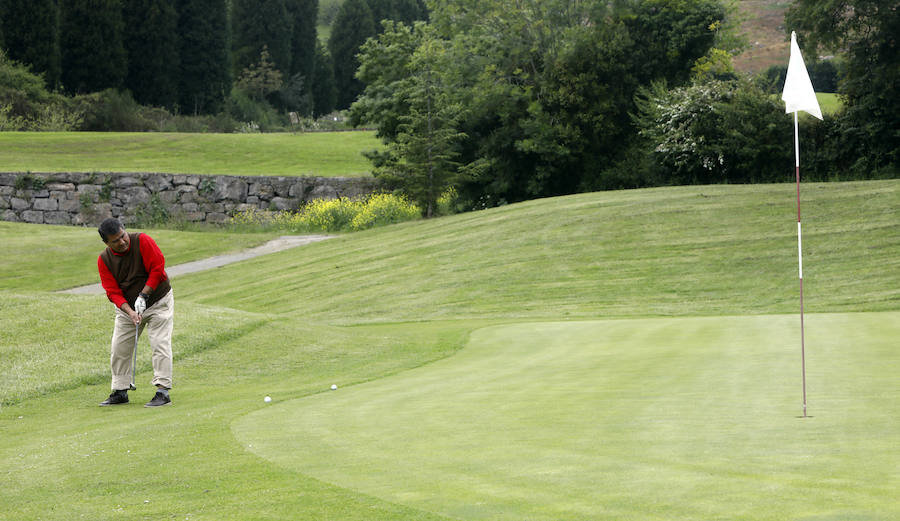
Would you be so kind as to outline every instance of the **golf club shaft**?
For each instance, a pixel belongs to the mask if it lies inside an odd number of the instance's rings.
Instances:
[[[135,340],[133,353],[132,376],[131,386],[132,390],[136,390],[135,380],[136,362],[138,346],[139,330],[139,324],[135,324]]]

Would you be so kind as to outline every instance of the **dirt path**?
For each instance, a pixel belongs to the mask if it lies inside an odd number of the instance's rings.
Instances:
[[[282,236],[272,240],[260,246],[236,253],[216,256],[173,266],[166,266],[166,272],[170,278],[185,274],[217,268],[225,265],[276,252],[332,238],[335,236],[321,235],[303,235],[301,236]],[[104,291],[99,283],[60,291],[64,293],[85,295],[92,294],[103,294]]]

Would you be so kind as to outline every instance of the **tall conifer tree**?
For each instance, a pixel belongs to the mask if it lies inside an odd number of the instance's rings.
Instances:
[[[231,87],[228,14],[226,0],[179,0],[178,4],[179,24],[178,32],[181,38],[179,103],[182,112],[192,114],[206,114],[215,113],[222,109],[225,98],[229,95]]]
[[[333,25],[328,47],[333,59],[335,82],[337,90],[337,103],[336,108],[341,109],[348,108],[351,104],[362,91],[365,86],[354,76],[360,64],[356,56],[362,43],[376,34],[372,13],[366,0],[345,0],[341,6]]]
[[[324,44],[317,42],[316,47],[316,53],[314,71],[311,84],[311,92],[313,100],[313,116],[318,117],[327,114],[334,110],[337,99],[337,93],[335,83],[333,61],[331,56]]]
[[[291,69],[291,46],[292,26],[285,0],[233,0],[232,4],[234,72],[238,74],[252,64],[257,64],[263,47],[265,45],[276,67],[284,77],[288,77]]]
[[[32,73],[43,74],[47,84],[51,87],[58,85],[60,77],[60,55],[58,31],[58,8],[55,0],[3,0],[0,4],[0,13],[4,35],[3,42],[8,58],[30,65]]]
[[[317,26],[318,0],[288,0],[287,8],[292,22],[291,51],[291,60],[290,75],[302,74],[308,85],[313,74],[317,40]]]
[[[62,72],[61,76],[63,87],[70,92],[83,93],[122,87],[127,70],[127,59],[122,37],[123,33],[122,5],[120,0],[60,0],[60,40]]]
[[[132,93],[136,101],[142,104],[172,108],[177,104],[178,96],[179,52],[178,25],[178,16],[175,6],[175,0],[124,0],[123,15],[126,29],[124,42],[128,57],[128,70],[125,85]]]

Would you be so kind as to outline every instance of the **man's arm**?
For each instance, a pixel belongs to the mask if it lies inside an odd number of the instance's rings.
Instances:
[[[101,281],[101,284],[105,291],[108,298],[117,308],[121,308],[123,304],[128,304],[119,285],[101,257],[98,257],[98,269]]]
[[[139,238],[140,242],[140,251],[144,266],[148,274],[147,282],[141,292],[148,295],[158,287],[159,283],[167,279],[167,275],[165,272],[165,259],[160,249],[153,239],[145,233],[142,233]]]

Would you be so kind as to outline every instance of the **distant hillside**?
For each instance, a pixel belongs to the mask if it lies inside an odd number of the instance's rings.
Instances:
[[[742,18],[741,33],[745,35],[750,43],[748,49],[734,59],[735,69],[741,72],[757,73],[764,70],[773,65],[786,64],[789,56],[789,42],[786,36],[784,25],[784,11],[794,2],[790,1],[768,0],[739,0],[738,7]]]

